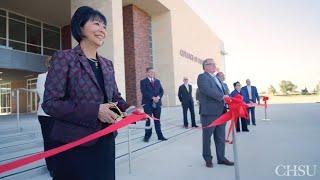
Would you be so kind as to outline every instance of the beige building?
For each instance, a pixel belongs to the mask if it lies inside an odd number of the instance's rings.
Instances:
[[[200,17],[182,0],[53,0],[0,0],[0,75],[1,99],[0,106],[2,114],[15,112],[16,97],[14,93],[8,94],[9,90],[13,91],[18,88],[32,89],[37,74],[46,71],[44,60],[56,50],[70,48],[77,43],[71,38],[69,25],[71,16],[78,7],[85,5],[100,10],[108,19],[107,31],[108,35],[103,47],[99,49],[99,53],[114,62],[119,89],[130,103],[139,104],[141,97],[139,89],[139,81],[145,77],[145,68],[152,65],[155,69],[157,78],[161,80],[165,93],[163,100],[164,105],[174,105],[178,104],[177,92],[184,76],[188,76],[195,89],[197,75],[202,72],[202,60],[208,57],[213,57],[221,70],[225,71],[223,43]],[[27,94],[20,97],[20,104],[32,108],[19,108],[29,112],[35,111],[36,96]]]

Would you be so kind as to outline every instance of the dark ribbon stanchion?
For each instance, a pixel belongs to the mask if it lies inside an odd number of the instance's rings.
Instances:
[[[267,100],[268,102],[269,98],[268,96],[262,96],[262,99],[264,103],[263,107],[264,105],[264,113],[265,117],[261,120],[269,121],[270,120],[267,116],[267,109],[268,105]]]
[[[239,94],[234,97],[228,97],[224,99],[225,103],[228,104],[229,109],[230,110],[219,117],[219,118],[215,120],[210,124],[207,126],[203,128],[206,128],[216,126],[224,124],[228,121],[231,120],[231,123],[228,132],[226,140],[226,142],[231,144],[234,142],[231,140],[229,140],[231,134],[236,125],[236,121],[241,117],[242,118],[248,119],[248,115],[247,108],[250,106],[243,102],[243,97]]]
[[[151,117],[145,113],[133,112],[133,114],[129,115],[123,119],[97,132],[80,139],[75,141],[56,148],[43,152],[20,159],[6,164],[0,165],[0,173],[3,173],[14,169],[31,163],[42,159],[47,158],[68,150],[98,138],[113,132],[117,130],[135,122],[149,118]]]

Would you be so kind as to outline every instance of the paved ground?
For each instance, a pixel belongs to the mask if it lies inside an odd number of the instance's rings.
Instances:
[[[320,104],[313,103],[311,104],[284,104],[270,105],[269,114],[271,121],[264,121],[258,120],[257,126],[249,126],[250,133],[237,133],[241,180],[290,180],[294,179],[309,180],[320,180],[320,155],[319,151],[320,147]],[[214,167],[210,169],[205,167],[201,155],[201,130],[197,129],[191,129],[187,133],[171,139],[167,142],[163,142],[134,154],[133,161],[132,173],[128,174],[128,163],[127,158],[123,158],[117,161],[117,180],[139,180],[143,179],[160,180],[210,180],[214,179],[221,180],[234,180],[234,168],[218,165],[214,162]],[[316,175],[311,177],[307,176],[297,177],[281,177],[276,175],[275,170],[278,165],[310,165],[310,173]],[[178,107],[166,108],[162,117],[168,115],[167,119],[176,119],[176,124],[182,123],[181,116],[181,109]],[[228,158],[233,159],[232,145],[227,145],[226,153]],[[257,119],[261,119],[263,115],[262,109],[257,109]],[[36,180],[51,179],[47,176],[35,177]],[[311,165],[317,165],[316,173]],[[284,169],[280,169],[280,173],[284,173]],[[213,154],[215,154],[213,145]]]
[[[320,104],[289,104],[287,105],[272,105],[270,108],[270,116],[272,120],[268,122],[263,121],[259,121],[256,127],[250,126],[250,133],[238,133],[238,145],[241,179],[246,180],[288,180],[286,179],[316,180],[320,180],[320,155],[319,151],[320,147],[319,141],[320,137]],[[138,180],[147,178],[154,180],[172,179],[173,180],[192,180],[196,179],[203,180],[210,180],[214,179],[223,180],[230,180],[234,179],[234,168],[214,164],[214,168],[210,169],[205,167],[201,155],[201,132],[198,130],[194,130],[182,138],[173,140],[136,158],[134,161],[133,174],[128,174],[128,168],[126,163],[118,165],[117,171],[118,179],[123,180]],[[275,174],[275,170],[278,165],[317,165],[317,169],[316,176],[312,177],[305,176],[301,177],[280,177]],[[227,156],[232,159],[232,148],[230,144],[227,147]],[[258,120],[263,116],[262,111],[258,109],[257,115]],[[315,173],[312,167],[310,174]],[[280,173],[284,173],[283,169],[280,169]]]

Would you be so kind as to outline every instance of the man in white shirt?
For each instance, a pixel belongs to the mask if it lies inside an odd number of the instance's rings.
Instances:
[[[53,126],[54,122],[54,118],[50,116],[44,112],[41,105],[43,103],[43,99],[45,88],[45,84],[47,75],[47,71],[46,73],[39,74],[37,80],[36,89],[38,96],[39,101],[37,114],[39,122],[40,122],[43,139],[44,147],[44,151],[50,150],[51,149],[57,147],[56,143],[50,137],[51,130]],[[54,160],[54,156],[45,159],[47,167],[48,170],[51,176],[53,176],[54,167],[55,165]],[[46,64],[49,69],[49,58],[46,63]]]
[[[256,87],[251,85],[251,83],[250,79],[247,79],[246,82],[247,86],[242,87],[240,92],[243,97],[245,102],[248,103],[254,103],[258,102],[258,104],[260,104],[260,100],[258,92]],[[252,108],[248,108],[248,112],[251,112],[251,120],[253,125],[256,125],[255,114],[255,107],[250,107]],[[250,118],[248,122],[247,120],[248,125],[250,125]]]

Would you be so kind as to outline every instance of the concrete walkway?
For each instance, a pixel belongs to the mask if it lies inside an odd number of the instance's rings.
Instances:
[[[269,109],[269,115],[272,121],[260,121],[263,116],[263,108],[257,108],[257,126],[249,126],[250,133],[237,133],[241,180],[320,180],[320,103],[313,103],[311,104],[283,104],[271,105]],[[214,168],[206,168],[203,160],[201,156],[201,130],[197,129],[191,129],[178,136],[173,137],[166,141],[143,149],[133,154],[133,160],[132,173],[129,175],[127,156],[121,158],[116,161],[117,180],[140,180],[144,179],[157,180],[234,180],[234,168],[225,166],[218,165],[214,160]],[[277,165],[311,165],[316,165],[316,176],[286,177],[277,176],[275,172]],[[165,108],[162,115],[164,125],[166,120],[179,126],[183,123],[181,119],[182,113],[180,107]],[[233,161],[232,145],[226,145],[226,157]],[[48,174],[35,177],[32,180],[50,180]],[[212,145],[212,152],[215,158],[214,144]],[[152,143],[157,141],[153,135]],[[120,149],[125,151],[126,147],[124,146]],[[284,169],[280,169],[280,173],[284,173]],[[315,172],[311,169],[311,173]],[[143,143],[139,141],[138,144]]]
[[[320,178],[320,114],[320,104],[290,104],[286,105],[272,105],[269,110],[272,121],[258,121],[257,126],[249,126],[251,132],[247,133],[237,133],[241,180],[280,180],[284,179],[319,180]],[[210,180],[214,179],[221,180],[230,180],[234,179],[234,168],[215,164],[213,168],[206,168],[201,156],[201,130],[193,130],[183,137],[178,139],[174,139],[157,148],[137,157],[134,161],[133,173],[128,175],[128,168],[126,163],[119,164],[117,170],[118,180],[139,180],[143,179],[162,180],[166,179],[175,180]],[[316,175],[312,177],[305,176],[301,177],[281,177],[276,175],[275,170],[278,165],[317,165]],[[226,152],[228,158],[233,159],[232,154],[232,146],[228,144]],[[262,109],[257,109],[257,118],[261,119],[263,113]],[[284,173],[284,170],[280,169],[280,173]]]

